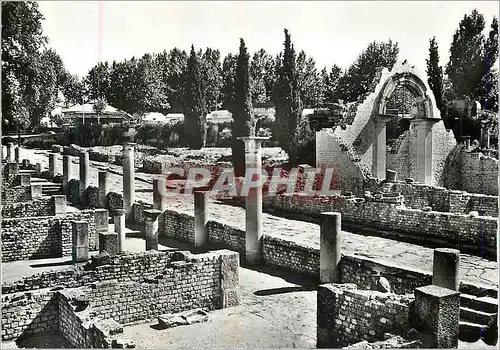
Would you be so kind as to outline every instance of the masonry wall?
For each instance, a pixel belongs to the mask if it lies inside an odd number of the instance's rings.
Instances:
[[[48,195],[40,198],[35,199],[25,202],[6,204],[2,205],[2,218],[18,218],[40,216],[47,216],[54,215],[54,208],[52,199]]]
[[[67,337],[72,343],[80,345],[84,337],[78,329],[79,322],[75,317],[59,323],[57,305],[50,304],[55,291],[65,287],[71,288],[64,293],[72,306],[80,305],[92,311],[104,319],[113,319],[118,322],[125,323],[151,319],[163,313],[181,311],[199,307],[215,309],[238,305],[239,301],[238,255],[233,252],[222,250],[205,254],[194,255],[177,252],[150,252],[123,255],[110,258],[95,258],[82,269],[61,271],[29,276],[2,286],[2,322],[9,325],[2,334],[2,340],[14,340],[29,329],[30,324],[36,325],[37,316],[43,323],[47,318],[43,313],[39,316],[40,310],[50,310],[51,329],[71,330],[71,335]],[[34,310],[25,314],[17,322],[14,316],[21,310]],[[52,290],[39,288],[45,284],[59,287]],[[62,312],[70,313],[68,309]],[[39,293],[41,297],[34,297]]]
[[[464,152],[462,162],[462,176],[463,190],[473,193],[479,193],[493,195],[498,195],[498,160],[494,158],[486,156],[480,153],[470,153]]]
[[[2,186],[2,194],[1,192],[2,205],[7,204],[12,204],[20,202],[26,202],[32,199],[31,194],[31,186],[20,186],[10,187],[10,188]]]
[[[89,239],[91,250],[95,250],[98,245],[98,235],[96,231],[94,212],[90,210],[72,213],[68,213],[61,216],[30,217],[3,219],[1,236],[2,240],[2,262],[31,259],[51,258],[55,257],[70,256],[72,247],[72,226],[71,222],[75,220],[82,220],[89,223]]]
[[[347,346],[365,339],[371,342],[384,339],[384,333],[399,334],[405,334],[410,328],[410,315],[412,307],[413,295],[405,295],[387,294],[371,291],[358,290],[355,285],[326,284],[319,287],[317,298],[317,308],[318,312],[317,319],[317,339],[318,347],[325,347],[334,348]]]

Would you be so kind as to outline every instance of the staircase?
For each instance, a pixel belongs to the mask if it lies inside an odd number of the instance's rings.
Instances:
[[[495,330],[496,326],[496,319],[498,311],[498,299],[490,297],[479,297],[462,293],[460,297],[460,313],[459,336],[460,340],[470,342],[474,342],[482,338],[489,344],[491,341],[494,346],[497,339],[497,334]]]
[[[46,196],[49,196],[62,194],[62,185],[63,184],[50,182],[45,179],[39,178],[32,178],[31,184],[41,184],[42,186],[42,194]]]

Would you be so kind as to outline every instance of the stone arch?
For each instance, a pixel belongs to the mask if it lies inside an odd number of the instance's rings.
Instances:
[[[435,105],[436,105],[432,93],[428,94],[428,90],[427,86],[418,75],[411,72],[404,72],[402,73],[395,73],[387,78],[376,99],[374,111],[375,115],[387,115],[386,110],[387,101],[388,101],[397,87],[401,85],[408,89],[416,98],[417,105],[415,110],[411,112],[416,119],[423,119],[427,118],[431,119],[440,118],[440,114]]]

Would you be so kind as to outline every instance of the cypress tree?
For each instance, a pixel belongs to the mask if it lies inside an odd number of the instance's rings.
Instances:
[[[249,55],[243,39],[240,39],[240,44],[239,55],[237,61],[236,73],[234,87],[233,123],[232,132],[232,155],[234,170],[236,176],[243,176],[245,172],[245,147],[244,142],[238,139],[238,137],[255,135],[255,124],[252,107],[252,100],[250,78]]]
[[[302,104],[300,98],[300,93],[296,61],[296,54],[287,29],[285,31],[284,53],[277,69],[278,76],[274,94],[274,100],[276,113],[275,124],[277,141],[283,150],[288,153],[291,162],[294,162],[296,158],[296,130],[301,118],[302,108]]]
[[[433,93],[436,101],[437,107],[440,111],[443,118],[445,115],[444,93],[443,84],[443,71],[441,66],[439,66],[439,59],[438,46],[434,36],[433,38],[429,40],[430,44],[429,51],[429,59],[426,59],[427,67],[427,73],[429,86]]]
[[[193,46],[192,45],[190,56],[187,63],[186,82],[184,92],[184,126],[189,145],[193,149],[201,149],[204,145],[204,138],[205,134],[207,110],[206,106],[205,91],[201,77],[197,56]]]

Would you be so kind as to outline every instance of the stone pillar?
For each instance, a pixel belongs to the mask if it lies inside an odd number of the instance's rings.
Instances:
[[[54,195],[50,198],[52,198],[53,211],[54,215],[59,215],[66,214],[67,206],[67,200],[65,195]]]
[[[194,194],[195,231],[194,243],[195,249],[201,249],[205,247],[208,243],[208,227],[207,229],[208,215],[207,205],[208,199],[208,191],[195,191]]]
[[[30,165],[30,160],[28,159],[22,159],[21,164],[23,169],[29,169]]]
[[[441,287],[451,289],[455,291],[459,291],[460,281],[459,275],[460,259],[460,251],[455,249],[443,248],[434,249],[433,266],[433,271],[432,284]]]
[[[88,223],[84,221],[72,221],[72,260],[74,263],[81,262],[85,262],[89,260],[89,246]]]
[[[111,256],[115,256],[119,251],[119,243],[118,234],[114,232],[103,232],[99,233],[99,250],[101,253],[105,251],[106,252]]]
[[[20,148],[18,145],[17,148],[16,146],[14,150],[15,156],[15,161],[16,163],[20,163]]]
[[[335,212],[327,212],[321,213],[320,222],[320,283],[340,283],[340,273],[339,264],[341,257],[342,234],[341,227],[341,213]]]
[[[42,192],[42,185],[40,184],[35,184],[37,185],[32,184],[31,187],[31,199],[34,199],[42,197],[43,193]]]
[[[79,191],[80,197],[82,200],[84,191],[86,190],[90,183],[89,168],[90,163],[89,158],[89,156],[87,152],[81,152],[79,156],[79,173],[80,171]]]
[[[161,211],[154,209],[144,210],[145,230],[146,250],[158,250],[158,217],[161,213]]]
[[[36,163],[35,168],[37,177],[38,176],[40,176],[43,170],[43,168],[41,163]]]
[[[429,285],[415,289],[414,313],[415,315],[413,322],[416,329],[427,333],[432,337],[432,343],[426,346],[433,348],[456,348],[458,344],[460,313],[460,293],[452,290],[434,285]]]
[[[254,265],[260,263],[262,258],[262,186],[250,189],[245,199],[246,207],[246,224],[245,247],[245,253],[246,263]],[[268,137],[240,137],[239,140],[245,141],[245,163],[246,169],[255,169],[255,173],[260,173],[262,168],[261,153],[261,141],[269,139]]]
[[[71,157],[68,155],[63,155],[63,191],[64,195],[69,193],[68,184],[70,180],[71,180],[73,175],[72,172],[72,164]]]
[[[123,146],[123,194],[125,214],[127,219],[130,219],[133,214],[133,205],[135,201],[135,186],[134,179],[135,175],[134,154],[134,147],[135,143],[124,143]]]
[[[221,250],[217,252],[220,256],[219,260],[221,264],[220,282],[221,290],[221,308],[225,308],[237,306],[240,302],[239,289],[239,253],[227,250]]]
[[[106,208],[107,204],[106,198],[108,191],[109,193],[108,186],[108,171],[99,171],[98,173],[99,203],[100,207],[105,208]]]
[[[165,235],[165,217],[164,213],[167,209],[167,197],[161,194],[166,192],[165,191],[167,183],[166,181],[166,177],[160,177],[153,179],[153,209],[161,210],[162,214],[158,218],[159,234]]]
[[[8,162],[6,167],[7,175],[8,177],[12,179],[13,178],[19,174],[19,164],[14,162]]]
[[[432,160],[432,154],[433,150],[432,141],[432,126],[438,120],[434,119],[416,119],[411,122],[416,129],[417,136],[416,139],[416,146],[415,150],[416,154],[416,181],[426,184],[432,184],[433,177]]]
[[[7,145],[7,162],[14,162],[15,160],[14,147],[14,143],[12,142],[8,142]]]
[[[116,209],[115,208],[113,217],[114,221],[114,231],[117,233],[118,237],[118,251],[120,252],[124,252],[125,250],[125,241],[126,237],[125,226],[125,213],[123,209]]]
[[[387,150],[386,141],[386,124],[390,119],[390,117],[380,115],[379,114],[374,122],[374,134],[372,150],[372,175],[379,179],[384,179],[386,174],[386,154]]]
[[[57,174],[56,173],[57,153],[49,153],[49,177],[53,177]]]
[[[396,171],[387,169],[386,172],[386,178],[385,176],[386,181],[390,182],[394,182],[396,179],[397,172]]]
[[[19,174],[20,186],[30,186],[31,184],[31,174]]]

